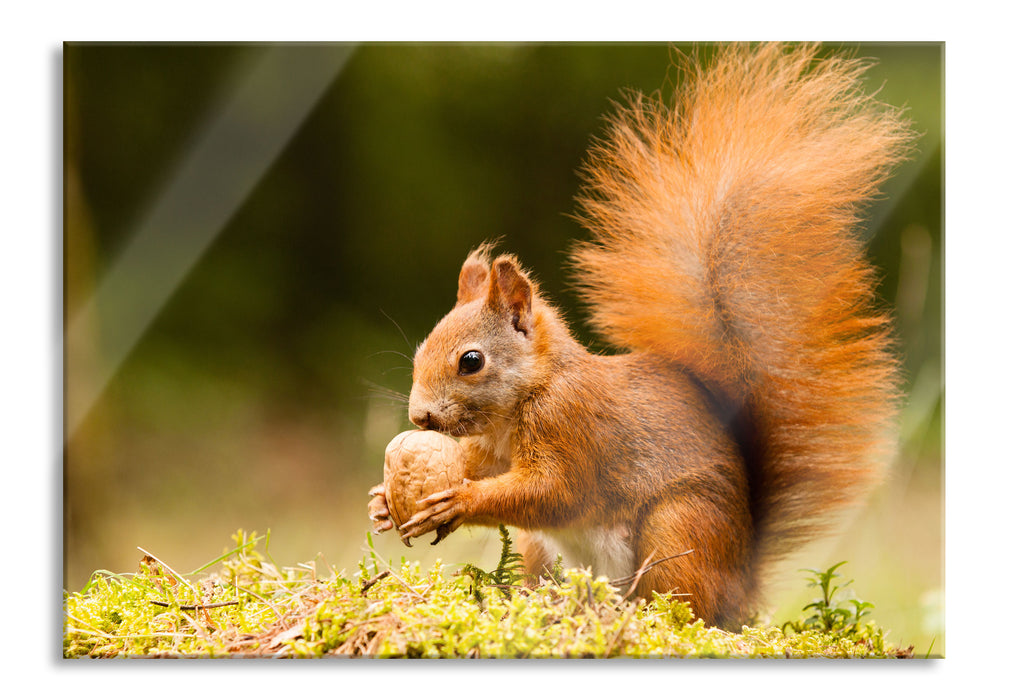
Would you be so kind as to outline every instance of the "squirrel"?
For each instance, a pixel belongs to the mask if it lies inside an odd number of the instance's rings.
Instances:
[[[893,451],[901,394],[891,315],[875,300],[877,277],[860,238],[860,210],[909,151],[915,136],[901,110],[882,104],[860,88],[868,63],[842,54],[818,59],[818,45],[724,45],[709,63],[688,58],[684,81],[669,104],[659,96],[632,95],[608,121],[606,136],[589,150],[576,217],[591,235],[571,253],[576,286],[591,310],[590,324],[618,353],[595,355],[580,344],[534,280],[511,254],[493,256],[487,243],[470,253],[460,271],[456,304],[415,351],[409,407],[411,423],[458,438],[465,459],[465,482],[423,499],[423,509],[399,528],[403,541],[437,530],[436,543],[461,525],[512,526],[530,576],[562,561],[634,583],[636,595],[671,592],[686,596],[695,617],[715,626],[737,627],[757,613],[769,565],[827,530],[840,512],[857,503],[881,480]],[[378,532],[392,528],[382,485],[370,490],[369,512]]]

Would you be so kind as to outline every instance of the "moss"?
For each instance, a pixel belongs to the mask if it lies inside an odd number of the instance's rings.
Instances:
[[[440,562],[423,572],[418,564],[404,561],[396,568],[379,561],[372,549],[353,578],[333,571],[323,577],[311,566],[279,567],[255,548],[264,538],[238,532],[234,547],[212,563],[184,577],[148,555],[134,574],[95,573],[82,591],[65,594],[64,656],[69,657],[244,656],[310,657],[345,656],[428,658],[685,657],[889,657],[909,654],[886,646],[881,632],[869,624],[838,630],[817,629],[814,618],[782,628],[770,626],[744,627],[738,635],[691,620],[690,606],[670,595],[656,596],[647,602],[626,600],[607,580],[576,569],[531,587],[512,582],[510,542],[504,530],[502,565],[489,574],[473,567],[447,574]]]

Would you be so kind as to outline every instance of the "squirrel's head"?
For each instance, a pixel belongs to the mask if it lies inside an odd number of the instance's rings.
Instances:
[[[469,254],[460,272],[456,305],[435,327],[416,352],[413,365],[413,382],[409,403],[409,418],[416,426],[458,436],[486,433],[497,420],[509,421],[518,402],[527,392],[537,373],[537,344],[541,317],[535,285],[510,255],[501,255],[490,261],[486,245]]]

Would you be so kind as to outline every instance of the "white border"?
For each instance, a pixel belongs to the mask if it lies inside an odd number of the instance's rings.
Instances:
[[[874,696],[929,690],[938,694],[979,687],[997,654],[1001,657],[1004,544],[994,517],[1005,510],[1006,476],[1004,382],[1005,214],[994,209],[1005,199],[1003,22],[996,16],[996,4],[967,1],[939,8],[923,3],[848,2],[817,10],[808,2],[714,2],[702,9],[692,2],[515,2],[482,8],[475,2],[376,2],[370,9],[341,7],[339,2],[197,2],[181,0],[159,6],[129,2],[41,2],[8,10],[2,53],[3,135],[0,189],[4,209],[3,312],[5,335],[3,426],[6,445],[2,512],[5,533],[3,590],[7,651],[2,660],[10,688],[30,677],[34,688],[56,686],[77,692],[88,685],[156,697],[206,690],[289,692],[404,694],[411,698],[495,692],[535,694],[593,688],[599,695],[644,690],[665,695],[715,687],[720,694],[852,696],[871,682]],[[58,581],[55,522],[53,466],[59,458],[53,421],[59,418],[58,326],[52,317],[61,290],[53,268],[61,253],[52,233],[58,229],[60,168],[58,58],[63,40],[696,40],[790,38],[850,41],[946,40],[946,235],[947,515],[947,660],[894,668],[894,664],[691,664],[647,662],[559,666],[555,664],[422,667],[366,664],[315,665],[317,688],[296,687],[288,673],[308,671],[307,664],[226,668],[224,681],[201,665],[202,680],[166,676],[191,665],[105,665],[96,672],[60,661],[50,635],[59,628],[51,581]]]

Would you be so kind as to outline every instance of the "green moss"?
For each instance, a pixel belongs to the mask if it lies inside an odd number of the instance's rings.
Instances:
[[[626,600],[608,581],[583,570],[566,570],[564,576],[529,587],[517,583],[509,535],[502,529],[503,560],[490,574],[470,566],[457,573],[447,573],[440,562],[423,572],[418,564],[404,561],[396,568],[379,561],[372,548],[353,579],[332,571],[323,577],[311,566],[279,567],[255,548],[264,538],[237,532],[233,549],[192,574],[181,575],[149,556],[134,575],[96,572],[82,591],[65,594],[64,656],[68,657],[239,656],[321,657],[326,655],[411,658],[704,657],[880,657],[908,655],[885,645],[882,632],[856,615],[855,624],[832,629],[818,628],[814,618],[780,627],[745,627],[737,634],[691,622],[690,606],[670,595],[655,596],[648,602]],[[216,572],[203,573],[219,564]]]

